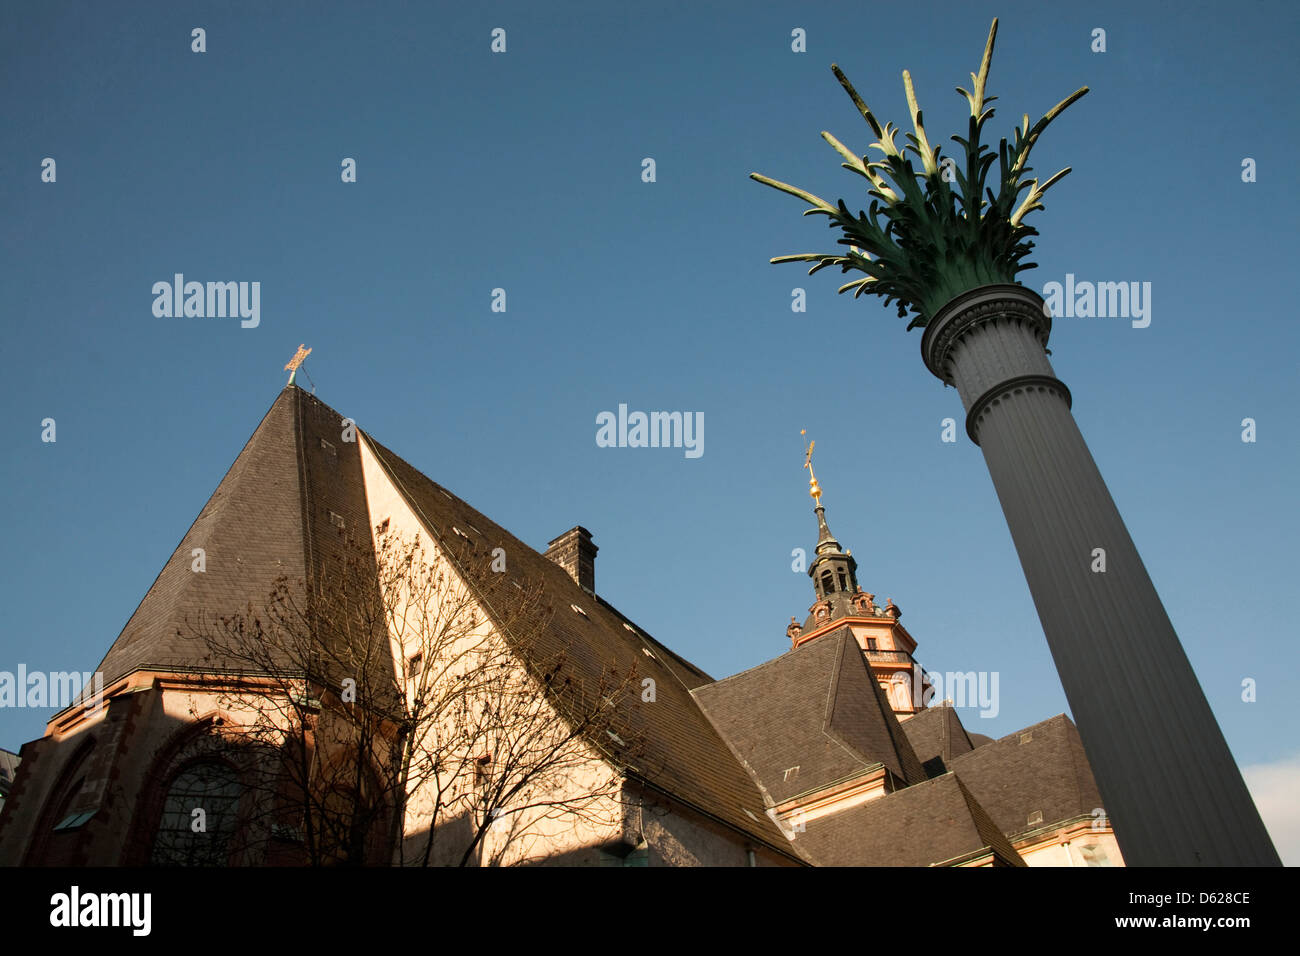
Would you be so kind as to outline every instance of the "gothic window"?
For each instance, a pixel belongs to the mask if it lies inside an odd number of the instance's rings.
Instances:
[[[155,865],[172,866],[228,866],[230,842],[236,827],[236,812],[241,790],[236,771],[228,764],[218,759],[201,759],[188,764],[175,774],[167,788],[164,806],[155,839],[151,862]]]
[[[76,780],[64,795],[54,816],[59,821],[53,826],[53,831],[69,830],[77,828],[89,820],[93,816],[94,811],[71,814],[67,813],[73,801],[80,793],[85,783],[85,777],[83,776]]]
[[[38,821],[26,857],[27,865],[71,866],[81,862],[76,856],[81,829],[94,814],[94,809],[85,809],[89,804],[78,801],[87,779],[87,763],[95,747],[95,739],[87,737],[74,753],[62,770]],[[80,803],[80,811],[73,808]]]

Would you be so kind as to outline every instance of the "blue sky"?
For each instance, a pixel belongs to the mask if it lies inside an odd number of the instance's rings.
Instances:
[[[1294,300],[1297,7],[1286,2],[1227,5],[1104,3],[1046,13],[1041,3],[933,3],[913,22],[847,4],[365,4],[50,4],[5,6],[0,41],[3,409],[6,603],[0,671],[89,669],[100,659],[284,382],[283,365],[302,341],[318,396],[536,548],[578,522],[595,533],[598,591],[657,637],[720,678],[786,651],[785,623],[806,616],[812,585],[791,569],[791,549],[816,543],[799,430],[813,438],[831,528],[858,559],[862,586],[897,603],[930,671],[997,670],[1002,700],[995,719],[964,711],[967,727],[996,737],[1068,709],[979,448],[940,441],[942,418],[963,419],[959,400],[921,365],[919,335],[876,299],[836,296],[839,275],[768,264],[770,256],[832,248],[834,236],[798,202],[747,179],[753,170],[862,206],[865,193],[818,134],[826,129],[860,152],[873,138],[828,70],[837,61],[880,117],[907,126],[900,70],[911,69],[932,141],[965,129],[966,102],[952,91],[977,67],[991,17],[1001,17],[990,82],[994,138],[1085,84],[1092,90],[1049,129],[1033,154],[1038,174],[1074,167],[1029,221],[1042,232],[1024,284],[1076,280],[1151,282],[1151,325],[1136,330],[1126,318],[1060,318],[1052,334],[1053,365],[1074,394],[1074,410],[1240,765],[1296,768],[1294,574],[1297,374]],[[261,282],[261,322],[154,316],[152,285],[180,271],[190,279]],[[618,408],[703,412],[705,452],[596,447],[596,415]],[[41,733],[49,711],[0,708],[0,746],[13,750]],[[357,160],[357,183],[339,181],[344,157]],[[807,289],[807,312],[791,312],[792,288]],[[191,28],[206,29],[206,53],[191,52]],[[57,443],[40,441],[44,418],[57,420]],[[41,182],[43,158],[57,160],[57,182]],[[791,51],[792,29],[806,30],[807,53]],[[1245,417],[1257,420],[1257,442],[1240,440]],[[506,29],[506,53],[489,49],[495,27]],[[492,312],[492,289],[505,288],[507,311]],[[1257,681],[1257,701],[1242,702],[1242,679]],[[1242,182],[1243,158],[1256,160],[1257,182]],[[655,159],[656,182],[642,182],[643,158]],[[1090,50],[1096,27],[1106,30],[1106,52]]]

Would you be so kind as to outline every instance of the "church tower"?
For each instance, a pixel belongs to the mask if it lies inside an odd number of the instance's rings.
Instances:
[[[923,710],[929,694],[929,683],[924,670],[913,657],[917,643],[900,622],[901,610],[889,599],[884,609],[876,605],[874,594],[864,591],[857,580],[857,563],[851,551],[844,551],[829,528],[821,499],[822,492],[812,467],[812,455],[815,442],[809,442],[804,465],[809,471],[810,496],[814,499],[819,534],[814,558],[807,571],[813,583],[816,599],[801,626],[793,616],[787,631],[793,649],[830,634],[838,634],[847,628],[861,649],[873,674],[884,690],[894,712],[902,720]]]

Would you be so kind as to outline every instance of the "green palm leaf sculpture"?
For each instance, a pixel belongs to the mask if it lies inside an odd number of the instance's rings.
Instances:
[[[804,215],[825,214],[844,233],[838,243],[849,247],[847,253],[808,253],[776,257],[770,262],[814,262],[809,274],[832,265],[865,273],[865,277],[846,283],[838,291],[870,292],[898,305],[898,316],[914,313],[908,328],[924,327],[942,306],[964,292],[988,284],[1016,282],[1016,273],[1036,265],[1022,261],[1034,246],[1029,238],[1039,233],[1022,222],[1029,212],[1042,208],[1045,191],[1071,171],[1068,166],[1040,185],[1027,163],[1031,149],[1052,120],[1089,91],[1084,86],[1051,109],[1031,128],[1026,113],[1010,144],[1003,138],[996,154],[981,141],[983,126],[995,114],[985,90],[997,29],[994,18],[978,74],[971,73],[972,91],[956,88],[970,104],[968,136],[951,138],[965,150],[965,164],[941,156],[940,148],[930,146],[908,70],[902,74],[914,132],[905,133],[907,142],[900,151],[894,140],[899,130],[887,122],[882,126],[837,65],[831,65],[834,74],[878,139],[869,146],[884,155],[878,162],[855,154],[827,131],[820,134],[846,161],[841,165],[869,181],[869,211],[852,215],[842,199],[835,205],[797,187],[752,172],[753,179],[804,200],[812,206]],[[995,159],[999,162],[999,190],[996,195],[986,183]],[[914,166],[909,151],[920,161],[920,171]]]

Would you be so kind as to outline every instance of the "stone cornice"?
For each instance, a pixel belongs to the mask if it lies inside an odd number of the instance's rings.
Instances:
[[[888,772],[882,763],[876,763],[850,776],[784,800],[773,809],[783,822],[795,818],[806,823],[827,815],[837,813],[886,794]]]
[[[966,431],[972,442],[979,446],[978,426],[984,414],[1000,397],[1016,390],[1033,389],[1043,389],[1054,392],[1061,396],[1068,407],[1072,407],[1072,396],[1067,386],[1054,376],[1036,375],[1024,375],[1005,380],[984,392],[972,404],[966,419]]]
[[[921,342],[922,358],[928,369],[948,385],[954,384],[949,365],[949,356],[954,346],[964,335],[985,324],[1005,317],[1026,323],[1045,348],[1051,333],[1052,319],[1042,298],[1030,289],[1019,284],[997,284],[976,288],[954,298],[942,308],[924,330]]]
[[[911,649],[904,652],[914,655],[917,642],[898,619],[887,617],[877,617],[857,615],[846,615],[846,616],[830,619],[805,633],[801,633],[793,643],[793,649],[846,625],[860,625],[887,628],[896,635],[901,634],[911,643]]]

